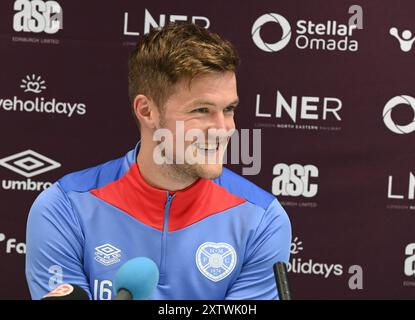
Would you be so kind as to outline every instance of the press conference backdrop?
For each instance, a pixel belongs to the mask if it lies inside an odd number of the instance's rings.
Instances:
[[[415,145],[415,46],[415,4],[412,0],[376,1],[315,0],[311,1],[210,1],[62,0],[52,1],[9,0],[0,2],[0,80],[0,299],[29,299],[24,272],[26,220],[30,206],[38,194],[61,176],[120,156],[135,145],[139,138],[129,107],[127,84],[127,57],[140,34],[173,20],[194,22],[220,34],[235,44],[243,60],[238,75],[238,88],[241,102],[236,117],[238,128],[262,130],[262,158],[260,172],[247,178],[277,196],[291,218],[293,230],[289,275],[294,299],[415,298]],[[51,281],[58,281],[56,271],[51,268]],[[232,169],[240,173],[243,165],[232,165]]]

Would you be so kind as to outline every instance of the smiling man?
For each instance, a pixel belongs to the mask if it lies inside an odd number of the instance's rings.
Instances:
[[[198,178],[213,179],[219,177],[222,171],[222,161],[228,138],[235,128],[234,117],[234,110],[238,102],[235,73],[225,70],[221,72],[211,73],[184,77],[171,87],[172,93],[163,103],[163,107],[159,109],[160,102],[156,103],[148,98],[149,95],[139,94],[134,97],[134,112],[141,125],[142,140],[137,162],[144,178],[154,186],[165,189],[168,185],[170,191],[183,189],[195,182]],[[166,130],[170,137],[170,141],[166,141],[172,152],[172,157],[166,156],[165,165],[159,166],[154,160],[154,151],[159,143],[154,140],[154,132],[160,129]],[[192,129],[196,138],[189,141],[183,139]],[[194,163],[190,164],[185,155],[186,152],[190,153]],[[146,176],[146,174],[157,170],[159,174]]]
[[[291,240],[291,229],[288,216],[275,197],[238,175],[223,167],[222,158],[231,133],[235,130],[234,113],[238,99],[235,73],[240,59],[231,44],[212,32],[192,24],[171,24],[142,37],[130,58],[129,69],[129,89],[133,112],[140,129],[141,139],[137,146],[123,157],[98,166],[65,176],[40,195],[32,206],[28,220],[26,274],[32,297],[37,300],[61,283],[69,283],[81,286],[92,299],[114,299],[113,281],[115,274],[124,262],[139,256],[150,258],[157,264],[160,274],[159,282],[150,299],[278,299],[272,266],[279,261],[288,262]],[[162,144],[166,147],[160,154],[166,161],[160,165],[155,157]],[[170,133],[162,139],[155,138],[161,132]],[[185,139],[190,132],[193,138]]]

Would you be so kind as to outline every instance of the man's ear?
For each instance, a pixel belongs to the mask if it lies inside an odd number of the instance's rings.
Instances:
[[[158,121],[159,117],[158,110],[154,102],[150,99],[144,95],[140,94],[135,97],[134,102],[134,106],[133,104],[135,114],[140,123],[140,126],[143,127],[144,126],[152,129],[156,128]]]

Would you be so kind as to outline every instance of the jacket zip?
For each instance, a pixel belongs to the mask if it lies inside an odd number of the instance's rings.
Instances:
[[[168,225],[169,219],[169,215],[171,204],[172,201],[175,196],[175,194],[170,194],[167,190],[167,198],[164,209],[164,219],[162,236],[161,251],[160,277],[160,283],[164,283],[165,281],[166,263],[167,243]]]

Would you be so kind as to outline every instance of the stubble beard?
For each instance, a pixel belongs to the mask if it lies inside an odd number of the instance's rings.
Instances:
[[[161,173],[167,176],[175,179],[179,181],[194,181],[200,178],[205,179],[214,179],[218,177],[222,174],[223,166],[218,164],[192,164],[186,163],[186,158],[183,164],[178,164],[176,160],[177,159],[176,152],[174,152],[174,158],[172,164],[165,164],[160,165]],[[160,118],[159,129],[166,129],[166,121],[162,110],[160,113]],[[203,166],[220,166],[219,169],[213,171],[207,170]]]

